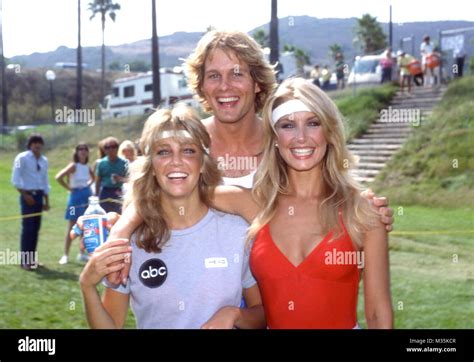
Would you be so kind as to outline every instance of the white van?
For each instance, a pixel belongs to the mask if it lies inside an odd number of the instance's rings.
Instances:
[[[349,75],[347,83],[349,84],[380,84],[382,77],[382,69],[380,65],[380,61],[384,58],[384,53],[376,55],[357,56],[353,67]]]

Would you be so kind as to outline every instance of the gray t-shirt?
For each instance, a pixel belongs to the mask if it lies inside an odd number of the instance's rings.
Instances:
[[[112,288],[119,292],[131,295],[131,307],[137,320],[137,328],[200,328],[216,311],[225,306],[240,306],[243,288],[248,288],[256,284],[249,267],[249,247],[244,246],[248,224],[240,217],[210,209],[204,218],[190,228],[171,231],[171,237],[164,246],[161,253],[148,253],[136,246],[134,237],[132,237],[132,264],[127,285]],[[111,287],[104,282],[107,287]]]

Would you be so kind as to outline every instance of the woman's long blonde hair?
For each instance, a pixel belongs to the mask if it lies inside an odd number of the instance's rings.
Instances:
[[[354,162],[346,146],[344,128],[341,115],[333,101],[322,91],[310,82],[301,78],[294,78],[284,81],[270,97],[263,110],[264,134],[264,152],[262,161],[256,173],[253,193],[261,208],[260,212],[249,228],[248,239],[253,239],[261,228],[270,221],[276,212],[278,195],[288,193],[289,183],[287,165],[274,145],[277,141],[277,135],[271,123],[272,111],[281,104],[292,99],[297,99],[303,102],[320,120],[322,129],[327,142],[327,151],[322,161],[323,191],[323,200],[319,206],[319,219],[321,223],[323,234],[334,231],[332,239],[336,239],[343,231],[339,216],[341,211],[343,223],[352,240],[357,246],[361,246],[361,233],[365,231],[371,226],[376,215],[369,205],[360,194],[361,188],[357,182],[349,175],[349,170]]]
[[[164,131],[173,131],[186,130],[192,136],[192,141],[202,153],[202,171],[198,185],[200,200],[208,206],[211,195],[214,189],[221,181],[221,175],[216,162],[209,156],[210,138],[205,128],[192,108],[178,103],[173,109],[161,109],[152,114],[145,123],[140,142],[140,147],[143,154],[130,167],[130,175],[131,189],[126,193],[124,206],[133,204],[139,216],[143,219],[143,223],[139,226],[135,232],[137,246],[148,252],[160,252],[163,246],[170,237],[170,233],[165,214],[161,204],[161,189],[153,173],[152,159],[155,153],[156,146],[159,140],[159,134]],[[189,138],[178,138],[178,142],[189,142]]]

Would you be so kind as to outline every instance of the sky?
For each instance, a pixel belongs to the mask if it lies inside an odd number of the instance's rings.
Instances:
[[[0,0],[2,7],[4,53],[6,57],[51,51],[62,45],[70,47],[77,47],[77,0]],[[418,21],[463,20],[474,21],[474,1],[470,0],[356,0],[278,0],[278,17],[307,15],[319,18],[342,18],[359,17],[366,13],[376,16],[380,22],[389,22],[389,5],[392,4],[393,22],[400,23]],[[271,0],[156,0],[157,8],[158,36],[168,35],[178,31],[195,32],[203,32],[210,25],[220,29],[248,31],[269,21]],[[105,38],[107,45],[116,45],[133,42],[151,37],[151,0],[114,0],[121,5],[115,23],[107,17]],[[97,46],[101,44],[101,32],[100,15],[89,21],[90,13],[87,9],[90,0],[81,0],[82,14],[82,46]]]

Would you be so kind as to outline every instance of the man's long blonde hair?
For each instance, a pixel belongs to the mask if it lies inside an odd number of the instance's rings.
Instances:
[[[152,160],[159,140],[159,134],[164,131],[175,131],[186,130],[192,137],[191,143],[196,144],[202,155],[202,170],[199,180],[198,188],[201,202],[210,207],[210,198],[214,188],[221,182],[221,175],[216,162],[209,156],[210,138],[205,128],[192,108],[178,103],[173,109],[161,109],[152,114],[146,121],[140,141],[140,147],[143,154],[130,167],[130,181],[132,186],[125,196],[125,206],[133,204],[139,216],[143,219],[143,223],[139,226],[135,232],[137,246],[143,248],[148,252],[160,252],[162,247],[169,239],[170,233],[165,214],[161,204],[161,189],[154,175]],[[189,143],[189,138],[178,138],[178,142],[184,142]]]
[[[353,162],[351,155],[346,147],[344,129],[342,118],[335,104],[324,92],[307,80],[300,78],[285,80],[270,97],[263,110],[264,134],[264,154],[256,174],[253,193],[261,208],[260,212],[249,228],[248,239],[253,239],[261,228],[270,221],[275,214],[277,206],[277,199],[279,195],[288,193],[289,186],[288,168],[275,145],[277,141],[277,135],[271,123],[272,111],[277,107],[288,100],[297,99],[303,102],[320,120],[322,129],[327,142],[327,150],[322,162],[323,201],[319,204],[319,213],[322,230],[324,235],[330,231],[334,231],[332,239],[339,237],[343,230],[340,220],[339,212],[341,212],[343,223],[353,242],[360,247],[362,242],[361,233],[367,230],[373,223],[376,214],[360,194],[361,188],[349,174],[349,169]]]

